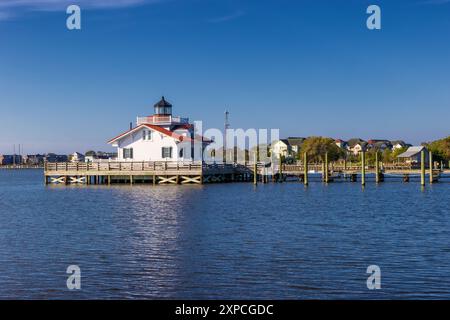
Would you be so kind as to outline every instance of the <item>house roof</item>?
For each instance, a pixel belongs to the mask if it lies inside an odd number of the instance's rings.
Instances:
[[[404,146],[407,144],[402,140],[395,140],[391,142],[393,144],[391,145],[396,145],[398,144],[402,146]]]
[[[288,137],[287,140],[288,144],[292,146],[302,146],[305,140],[305,138],[299,137]]]
[[[154,105],[154,107],[172,107],[172,103],[171,105],[168,101],[166,101],[164,96],[162,96],[162,98],[159,102]]]
[[[392,143],[389,140],[385,139],[371,139],[367,142],[370,144],[375,144],[379,143],[377,144],[383,143],[388,144]]]
[[[384,145],[388,147],[392,146],[390,145],[392,144],[388,141],[379,141],[375,142],[372,144],[373,146],[378,148],[383,146]]]
[[[352,138],[354,139],[349,139],[347,143],[349,147],[353,148],[355,146],[358,144],[362,145],[360,146],[364,146],[368,143],[367,142],[359,138]]]
[[[403,153],[399,155],[398,154],[398,158],[407,158],[412,157],[420,153],[421,153],[422,150],[426,150],[427,149],[423,146],[411,146],[413,147],[409,147],[406,152]]]
[[[212,141],[204,137],[198,135],[197,134],[193,140],[189,137],[181,135],[173,131],[171,131],[159,126],[150,124],[142,124],[138,126],[119,135],[112,139],[108,141],[108,145],[124,137],[145,127],[146,127],[155,131],[157,131],[165,135],[173,138],[181,142],[186,141],[194,141],[194,140],[198,142],[210,142]]]

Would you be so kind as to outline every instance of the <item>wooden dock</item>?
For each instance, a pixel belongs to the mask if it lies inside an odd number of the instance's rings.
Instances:
[[[162,184],[193,184],[239,182],[253,182],[254,184],[272,182],[282,182],[293,177],[306,185],[309,181],[308,176],[312,173],[320,174],[323,182],[330,183],[338,180],[354,182],[360,181],[364,185],[366,181],[366,175],[374,175],[377,183],[383,182],[386,176],[396,177],[408,183],[411,177],[421,177],[423,186],[425,182],[425,169],[403,164],[388,164],[370,165],[334,163],[310,163],[306,165],[298,164],[293,165],[272,163],[268,164],[261,163],[229,164],[187,163],[167,162],[99,162],[97,163],[46,163],[44,167],[44,178],[45,184],[83,184],[87,185],[94,184],[128,184],[132,185],[137,183]],[[430,183],[437,182],[442,175],[450,174],[450,170],[432,169],[428,168],[426,174]]]
[[[108,162],[100,163],[46,163],[44,167],[44,172],[45,184],[100,184],[127,183],[131,184],[138,183],[165,184],[198,184],[218,182],[227,182],[250,181],[253,175],[253,171],[245,165],[231,164],[180,163],[174,162]]]

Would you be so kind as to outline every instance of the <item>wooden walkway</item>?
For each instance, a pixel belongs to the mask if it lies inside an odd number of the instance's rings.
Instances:
[[[165,184],[199,184],[217,182],[249,181],[254,173],[246,166],[231,164],[215,164],[164,162],[100,162],[98,163],[46,163],[44,169],[45,184],[83,184],[140,183]]]
[[[331,163],[326,165],[322,163],[309,163],[306,168],[300,164],[295,165],[283,164],[284,165],[258,163],[236,164],[218,164],[163,162],[100,162],[96,163],[46,163],[44,167],[44,178],[45,184],[105,184],[122,183],[133,184],[137,183],[164,184],[197,184],[227,182],[261,182],[265,183],[270,181],[279,182],[285,181],[289,177],[294,177],[308,185],[308,175],[314,172],[321,174],[323,182],[331,182],[343,178],[353,182],[360,180],[365,184],[365,175],[376,174],[376,182],[383,182],[386,175],[398,176],[408,183],[410,176],[421,176],[421,169],[409,165],[391,164],[376,166],[366,165],[363,170],[362,165],[354,164]],[[445,171],[436,169],[431,170],[428,168],[426,172],[429,177],[432,171],[430,182],[435,182],[444,174],[450,174],[449,170]]]

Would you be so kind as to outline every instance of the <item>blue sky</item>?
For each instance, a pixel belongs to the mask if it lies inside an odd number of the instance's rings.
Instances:
[[[204,121],[204,126],[222,128],[224,109],[231,111],[231,123],[233,128],[281,128],[281,136],[298,136],[321,135],[347,139],[351,137],[401,139],[416,143],[450,135],[450,1],[440,0],[381,1],[345,0],[152,0],[67,1],[63,0],[0,0],[0,153],[12,153],[13,144],[23,144],[26,152],[62,152],[97,150],[110,150],[105,142],[129,127],[128,123],[140,115],[152,114],[153,104],[164,94],[174,105],[174,113]],[[82,31],[67,31],[65,7],[72,2],[80,5],[82,12]],[[382,8],[382,31],[369,31],[366,27],[366,7],[376,3]]]

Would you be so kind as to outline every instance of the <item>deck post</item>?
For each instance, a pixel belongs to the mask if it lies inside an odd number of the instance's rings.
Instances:
[[[429,151],[429,183],[432,184],[433,184],[433,155],[431,151]]]
[[[421,152],[421,186],[425,186],[425,152],[423,149]]]
[[[307,186],[309,182],[308,181],[308,159],[306,151],[303,156],[304,168],[304,185]]]
[[[329,174],[328,170],[329,166],[328,161],[328,152],[326,152],[325,155],[325,183],[329,183]]]
[[[361,182],[362,186],[365,186],[365,176],[366,172],[365,165],[366,164],[365,157],[365,150],[361,151]]]

